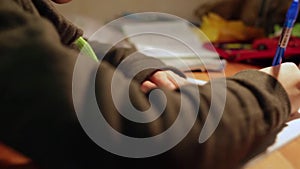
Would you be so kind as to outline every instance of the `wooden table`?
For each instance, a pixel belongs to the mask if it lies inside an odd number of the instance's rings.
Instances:
[[[227,63],[226,67],[224,72],[211,72],[207,73],[199,72],[186,72],[186,75],[189,76],[194,76],[194,78],[208,81],[211,78],[229,76],[231,76],[240,71],[250,69],[259,69],[260,67],[258,66],[246,64],[236,63],[232,62],[234,63],[228,62],[230,63]]]
[[[300,169],[300,136],[282,147],[268,154],[263,156],[256,159],[252,162],[245,166],[245,169]],[[6,146],[0,142],[0,169],[7,169],[37,169],[30,159],[17,152],[10,148]],[[227,76],[231,76],[239,71],[247,69],[259,69],[259,67],[245,64],[235,63],[228,63],[224,72],[211,72],[209,73],[212,78],[217,77]],[[199,73],[185,73],[189,76],[193,76],[192,75],[196,78],[204,80],[209,80],[209,77],[207,73],[197,72]]]
[[[280,148],[268,154],[264,155],[263,155],[252,161],[247,165],[246,165],[244,169],[299,169],[300,167],[300,159],[299,161],[300,155],[299,157],[300,151],[300,137],[297,137],[297,138],[291,141]]]

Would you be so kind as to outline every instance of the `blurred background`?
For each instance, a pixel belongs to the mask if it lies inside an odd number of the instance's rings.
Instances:
[[[287,10],[293,0],[253,0],[249,1],[235,0],[143,0],[74,0],[66,4],[55,4],[59,11],[65,15],[71,21],[83,29],[85,33],[85,37],[89,37],[97,30],[107,23],[126,14],[142,12],[159,12],[171,14],[185,19],[193,23],[201,29],[201,30],[215,46],[218,51],[219,55],[225,59],[232,61],[241,61],[250,62],[259,60],[259,64],[266,60],[266,66],[269,65],[274,55],[278,42],[278,38],[281,33]],[[300,46],[300,27],[299,16],[293,30],[291,42],[286,53],[287,58],[292,58],[293,62],[296,54],[296,62],[299,62]],[[255,49],[256,53],[252,54]]]
[[[56,5],[59,10],[72,19],[74,19],[74,14],[75,16],[79,15],[87,17],[94,19],[98,21],[108,21],[116,17],[128,12],[164,12],[182,17],[186,19],[193,20],[197,20],[197,17],[193,14],[199,4],[199,0],[187,0],[189,1],[183,0],[74,0],[69,3],[61,5]]]

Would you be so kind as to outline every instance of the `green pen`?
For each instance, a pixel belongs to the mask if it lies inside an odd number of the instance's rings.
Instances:
[[[99,61],[94,51],[90,45],[83,37],[79,37],[75,42],[75,43],[82,53],[90,57],[96,61],[99,62]]]

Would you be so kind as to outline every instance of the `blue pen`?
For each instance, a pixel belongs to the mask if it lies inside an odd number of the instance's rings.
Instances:
[[[279,42],[274,59],[272,63],[273,66],[278,65],[281,63],[282,59],[284,56],[285,50],[288,44],[292,29],[297,18],[298,13],[299,9],[299,4],[298,0],[293,0],[293,1],[287,12],[286,17],[281,35]]]

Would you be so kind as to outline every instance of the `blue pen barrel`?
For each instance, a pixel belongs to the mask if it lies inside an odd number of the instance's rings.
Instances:
[[[282,31],[281,36],[279,40],[278,46],[276,51],[275,56],[272,63],[273,66],[278,65],[281,63],[282,59],[284,56],[285,50],[287,46],[291,35],[292,29],[293,28],[284,27]]]
[[[299,4],[298,0],[294,0],[288,10],[286,16],[286,23],[287,23],[289,24],[285,26],[292,27],[293,27],[294,23],[297,18],[299,9]],[[289,22],[291,23],[288,23]]]
[[[298,0],[294,0],[291,5],[287,12],[286,17],[286,18],[278,45],[274,59],[272,64],[273,66],[277,65],[281,63],[283,56],[284,58],[284,53],[289,41],[293,27],[298,15],[299,8],[299,4]]]
[[[292,30],[292,28],[284,27],[286,28],[283,28],[281,36],[279,40],[279,47],[284,48],[286,48],[288,44],[291,34]]]
[[[273,66],[279,65],[282,61],[282,57],[284,56],[285,48],[278,47],[276,51],[276,53],[272,63]]]

